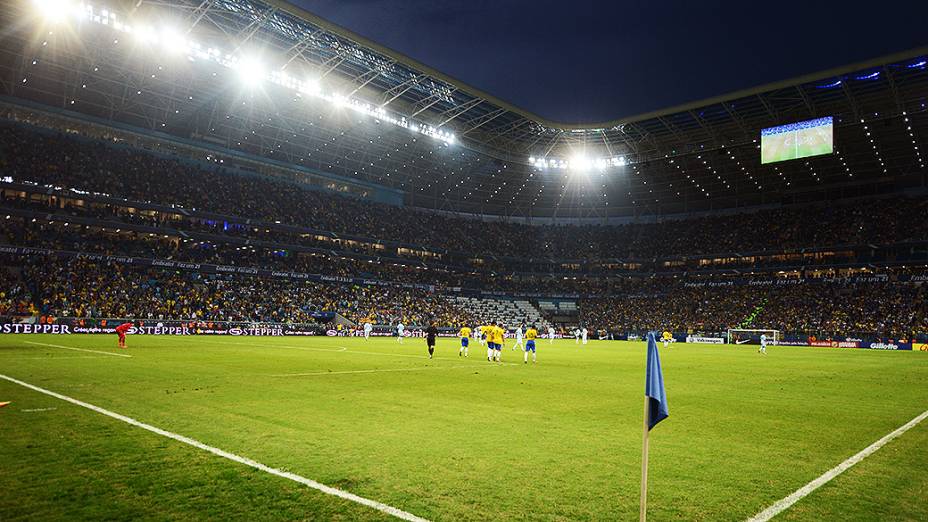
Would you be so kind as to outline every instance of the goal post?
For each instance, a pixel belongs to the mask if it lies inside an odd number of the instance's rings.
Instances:
[[[780,339],[780,334],[779,330],[771,329],[745,329],[736,328],[727,330],[727,344],[742,344],[757,339],[759,344],[759,339],[762,334],[766,334],[768,339],[774,344],[778,343]]]

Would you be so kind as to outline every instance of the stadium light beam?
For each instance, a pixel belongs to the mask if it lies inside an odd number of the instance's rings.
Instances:
[[[261,62],[252,57],[245,57],[236,64],[236,68],[239,78],[246,87],[253,88],[259,86],[265,79],[267,74],[265,69]]]
[[[136,26],[132,32],[135,38],[139,43],[148,44],[154,44],[157,40],[157,35],[151,27],[147,26]]]
[[[593,161],[583,155],[578,154],[572,157],[569,161],[569,170],[576,172],[586,172],[590,170],[593,166]]]
[[[72,13],[80,16],[80,9],[71,0],[33,0],[39,14],[48,22],[57,24],[64,21],[67,16]]]
[[[181,36],[179,32],[172,28],[166,28],[161,31],[161,44],[167,52],[173,55],[179,55],[187,51],[187,41]]]
[[[419,122],[367,102],[336,93],[326,93],[318,80],[310,79],[302,81],[290,76],[283,71],[269,71],[261,62],[230,54],[217,47],[205,47],[187,34],[171,26],[162,27],[156,32],[144,26],[136,27],[118,21],[118,14],[106,8],[95,7],[87,0],[78,3],[74,0],[32,0],[40,11],[48,13],[51,18],[73,11],[78,19],[109,27],[117,32],[133,35],[138,42],[156,45],[169,55],[177,57],[183,56],[192,62],[207,61],[219,64],[233,71],[246,85],[253,87],[265,82],[272,83],[310,97],[318,98],[341,108],[346,108],[373,118],[378,122],[386,122],[429,137],[448,145],[454,144],[458,139],[454,133]],[[558,168],[566,168],[566,162],[561,161]]]

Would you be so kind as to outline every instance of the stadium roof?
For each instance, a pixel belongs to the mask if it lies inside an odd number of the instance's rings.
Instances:
[[[70,42],[59,41],[52,51],[39,45],[33,33],[20,35],[20,46],[4,44],[7,94],[228,146],[403,190],[408,204],[451,211],[523,216],[598,217],[680,212],[890,190],[925,184],[919,145],[924,145],[928,76],[923,48],[646,114],[603,123],[579,125],[546,120],[280,0],[157,0],[102,2],[89,8],[97,18],[107,6],[129,33],[145,24],[173,27],[171,39],[161,32],[150,44],[169,46],[174,39],[190,43],[190,61],[222,63],[240,74],[249,58],[259,62],[248,74],[277,76],[261,98],[245,95],[244,108],[233,109],[243,95],[226,85],[216,85],[217,67],[194,70],[166,62],[164,55],[135,57],[137,51],[99,45],[111,36],[82,27]],[[835,116],[837,153],[831,156],[760,166],[757,140],[761,128],[822,116]],[[295,110],[286,106],[307,89],[292,79],[311,81],[331,104],[353,107],[363,120],[325,113],[317,106]],[[41,87],[20,83],[21,65],[38,56],[54,62],[57,79],[32,80]],[[370,118],[417,130],[414,134],[370,127]],[[144,105],[125,99],[132,89],[148,98]],[[218,55],[197,57],[201,44]],[[170,114],[172,109],[189,115],[180,120]]]

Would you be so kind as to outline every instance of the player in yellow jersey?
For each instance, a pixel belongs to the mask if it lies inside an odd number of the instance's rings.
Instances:
[[[494,357],[495,361],[500,362],[501,360],[501,352],[502,346],[504,342],[504,336],[505,330],[501,327],[499,322],[495,322],[493,326],[492,333],[495,355]]]
[[[667,348],[672,341],[673,339],[672,334],[668,331],[664,331],[662,334],[661,338],[663,343],[664,348]]]
[[[470,340],[472,329],[466,326],[462,326],[460,330],[459,334],[461,338],[461,346],[459,352],[459,356],[468,357],[468,352],[469,338]]]
[[[537,362],[536,357],[536,345],[535,340],[538,336],[538,332],[534,324],[531,324],[525,333],[526,341],[524,352],[524,363],[527,364],[528,352],[531,351],[532,353],[533,364]]]
[[[491,322],[483,328],[483,335],[484,333],[487,349],[488,361],[492,362],[495,358],[496,349],[495,342],[495,325]]]

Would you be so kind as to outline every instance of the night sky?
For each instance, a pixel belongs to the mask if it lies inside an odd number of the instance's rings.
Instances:
[[[928,1],[833,2],[817,1],[722,1],[674,0],[656,1],[441,0],[289,0],[318,15],[542,117],[565,122],[603,121],[637,114],[927,45],[928,37]]]

